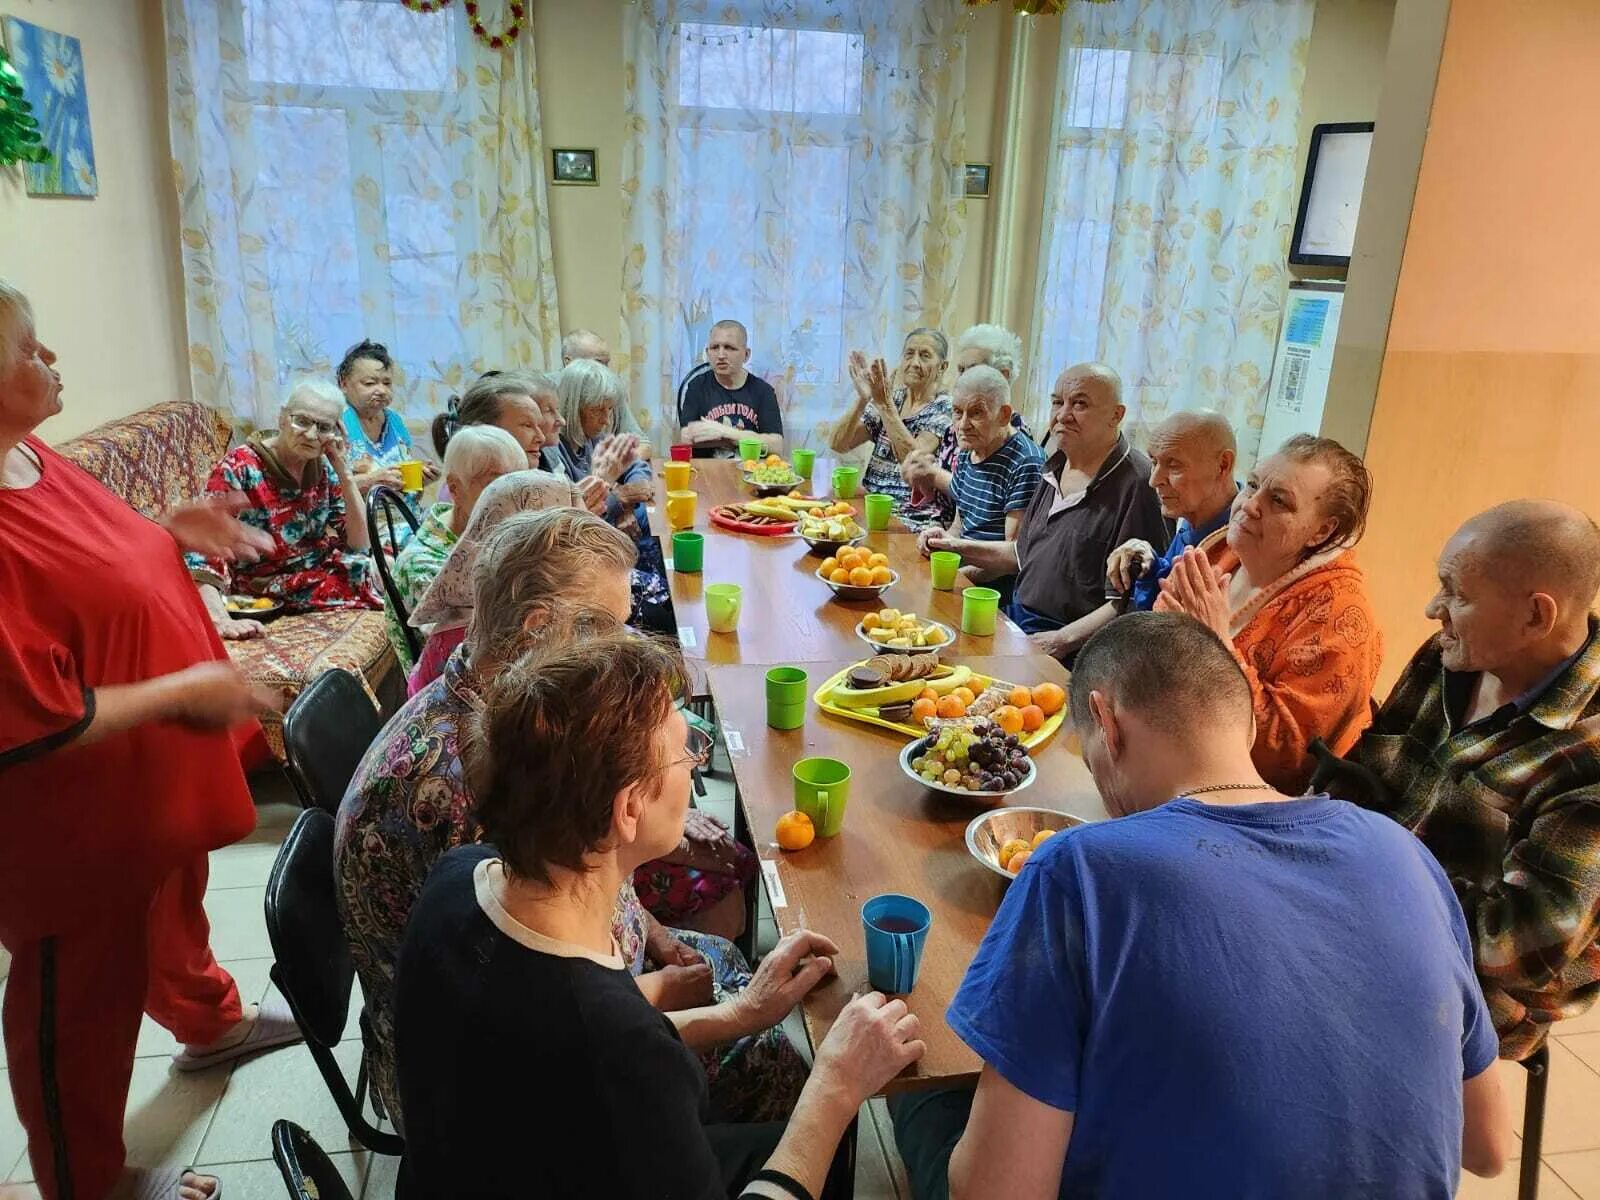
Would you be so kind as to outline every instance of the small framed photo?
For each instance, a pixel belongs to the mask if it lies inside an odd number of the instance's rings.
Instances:
[[[964,195],[969,198],[988,198],[990,193],[990,182],[992,163],[975,163],[967,162],[964,169]]]
[[[551,150],[553,161],[553,183],[560,184],[597,186],[597,150],[590,148],[557,148]]]

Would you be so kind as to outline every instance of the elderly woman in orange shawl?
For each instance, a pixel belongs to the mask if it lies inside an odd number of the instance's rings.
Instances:
[[[1364,530],[1370,497],[1370,476],[1361,460],[1334,440],[1298,434],[1254,467],[1235,502],[1228,526],[1185,552],[1162,584],[1156,610],[1187,612],[1215,630],[1233,649],[1253,692],[1256,727],[1253,758],[1264,779],[1289,795],[1304,790],[1313,771],[1310,743],[1320,736],[1337,755],[1348,752],[1370,721],[1370,699],[1381,659],[1381,641],[1361,570],[1351,550]]]

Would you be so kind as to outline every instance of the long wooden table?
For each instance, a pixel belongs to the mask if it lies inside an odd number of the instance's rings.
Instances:
[[[888,1092],[972,1081],[980,1061],[948,1028],[943,1015],[1002,899],[1005,883],[971,858],[963,842],[966,824],[988,805],[931,792],[902,774],[897,758],[907,739],[892,732],[811,709],[802,729],[775,731],[765,725],[765,666],[723,665],[709,668],[710,686],[727,743],[744,816],[763,865],[763,878],[781,932],[806,926],[838,943],[837,976],[809,997],[802,1010],[813,1045],[818,1045],[851,995],[867,988],[861,905],[872,896],[894,891],[921,899],[933,914],[917,985],[906,1001],[921,1018],[928,1051],[922,1061],[890,1084]],[[777,818],[793,807],[792,766],[801,758],[819,755],[841,759],[851,767],[850,795],[841,833],[798,852],[779,851],[772,839]],[[1054,809],[1093,821],[1107,816],[1067,725],[1033,755],[1039,778],[1005,803]],[[1053,658],[1034,656],[956,656],[976,671],[1015,683],[1067,682],[1067,673]],[[806,665],[813,687],[860,656]]]
[[[798,536],[768,537],[734,532],[709,524],[710,508],[753,498],[740,479],[737,463],[727,460],[698,460],[694,485],[698,496],[696,530],[706,535],[703,571],[685,575],[669,569],[668,578],[685,656],[710,663],[757,663],[809,662],[870,653],[855,631],[865,613],[889,606],[939,621],[957,631],[957,641],[940,652],[958,658],[974,654],[1026,655],[1032,652],[1030,642],[1013,623],[1001,615],[993,637],[974,637],[960,632],[961,592],[933,590],[925,559],[917,549],[915,535],[897,522],[892,530],[867,534],[866,547],[884,553],[900,578],[878,601],[840,602],[815,574],[822,561]],[[710,633],[704,610],[704,586],[721,582],[739,584],[743,590],[741,620],[735,634]],[[665,515],[663,484],[657,479],[657,502],[650,519],[670,562],[671,542]],[[818,460],[813,477],[820,487],[831,477],[832,461]]]
[[[1015,683],[1068,682],[1067,672],[1053,658],[1034,652],[1026,636],[1002,615],[992,638],[959,634],[961,593],[934,591],[914,533],[900,524],[867,536],[866,545],[886,554],[901,578],[876,602],[840,603],[814,574],[821,561],[797,536],[773,538],[731,532],[709,524],[711,507],[750,499],[735,461],[697,459],[692,487],[698,495],[696,529],[706,535],[704,569],[695,575],[667,572],[685,655],[702,662],[734,770],[741,828],[763,860],[763,881],[781,931],[811,927],[838,943],[837,975],[802,1006],[808,1035],[818,1045],[851,995],[867,986],[860,907],[868,898],[886,892],[902,892],[926,903],[934,915],[917,985],[906,1001],[921,1016],[929,1053],[885,1090],[891,1092],[973,1080],[980,1062],[946,1026],[943,1015],[1003,895],[1004,882],[970,858],[964,844],[965,826],[985,805],[936,794],[904,776],[897,763],[905,736],[809,708],[803,728],[779,732],[765,726],[764,672],[772,665],[796,664],[808,670],[810,691],[844,667],[874,653],[854,632],[862,614],[887,605],[941,621],[959,632],[956,642],[939,653],[976,671]],[[817,755],[840,758],[853,768],[849,803],[842,833],[799,852],[781,852],[772,841],[776,820],[793,806],[792,766],[800,758]],[[1009,801],[1097,820],[1106,816],[1068,723],[1033,758],[1040,772],[1034,784]],[[704,617],[704,587],[713,582],[737,582],[743,589],[743,611],[736,634],[710,634]],[[652,525],[671,556],[660,469]],[[834,461],[818,458],[812,494],[827,497]]]

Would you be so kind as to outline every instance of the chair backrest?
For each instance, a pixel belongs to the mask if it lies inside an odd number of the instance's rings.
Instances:
[[[271,1132],[273,1158],[279,1169],[291,1200],[352,1200],[352,1196],[335,1166],[320,1146],[307,1131],[291,1121],[281,1119],[274,1122]]]
[[[389,558],[397,544],[395,514],[399,514],[403,522],[414,535],[419,526],[419,521],[402,496],[384,485],[372,487],[366,498],[369,543],[382,585],[411,651],[413,662],[420,655],[421,638],[408,624],[408,608],[392,576]],[[383,532],[387,537],[380,535],[380,519]]]
[[[367,691],[355,674],[333,667],[308,684],[287,710],[283,720],[283,737],[287,769],[303,806],[335,813],[364,754],[383,728],[384,720]]]
[[[343,1037],[354,978],[354,968],[337,907],[334,868],[334,818],[322,809],[310,808],[299,814],[273,865],[265,893],[265,920],[275,959],[273,975],[307,1038],[330,1048]]]

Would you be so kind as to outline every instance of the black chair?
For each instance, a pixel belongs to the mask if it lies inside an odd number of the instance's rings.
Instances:
[[[397,544],[396,535],[395,512],[399,513],[404,523],[414,535],[420,522],[400,494],[383,485],[372,487],[366,498],[369,543],[384,591],[402,629],[414,662],[420,656],[422,647],[421,639],[408,623],[408,609],[391,574],[389,556]],[[379,520],[383,521],[386,538],[380,536]]]
[[[1549,1058],[1547,1042],[1521,1064],[1528,1072],[1525,1099],[1517,1200],[1537,1200],[1541,1163],[1542,1137],[1548,1084]]]
[[[385,720],[359,678],[342,668],[332,668],[309,683],[287,710],[282,725],[287,771],[303,806],[335,813],[365,752],[381,731]]]
[[[403,1153],[404,1143],[398,1135],[377,1130],[364,1113],[368,1083],[365,1060],[352,1090],[333,1054],[346,1025],[355,972],[337,909],[333,865],[334,817],[319,808],[308,808],[298,816],[281,848],[270,875],[265,894],[265,920],[275,959],[269,975],[288,1003],[317,1066],[353,1138],[368,1149],[393,1156]],[[361,1022],[364,1040],[369,1036],[364,1012]]]
[[[291,1200],[354,1200],[331,1160],[308,1132],[291,1121],[280,1119],[273,1124],[271,1134],[274,1160],[279,1169]]]

